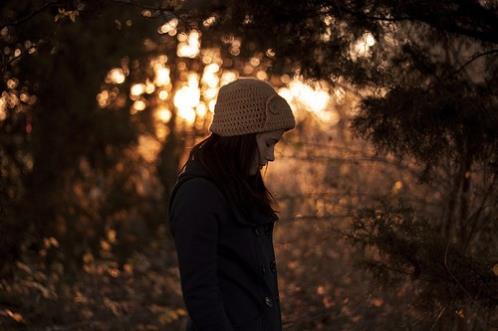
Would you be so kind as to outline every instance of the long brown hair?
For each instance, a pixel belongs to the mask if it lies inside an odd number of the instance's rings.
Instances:
[[[263,215],[272,216],[276,211],[272,208],[275,203],[274,198],[265,185],[259,169],[254,176],[249,173],[251,164],[258,151],[256,137],[255,133],[242,135],[230,136],[221,136],[212,132],[210,135],[192,147],[187,162],[193,159],[198,160],[209,175],[223,192],[229,202],[232,203],[242,211],[245,215],[251,215],[251,208],[257,208]]]

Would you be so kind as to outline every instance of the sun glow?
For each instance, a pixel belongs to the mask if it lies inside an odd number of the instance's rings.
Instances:
[[[353,60],[355,60],[362,57],[369,57],[370,55],[370,49],[374,44],[375,46],[376,41],[374,37],[371,33],[365,33],[353,44],[351,49],[350,51],[350,55]]]
[[[148,135],[140,135],[138,142],[138,153],[143,157],[145,161],[149,162],[153,162],[157,159],[157,155],[161,149],[161,144],[155,137]]]
[[[108,73],[106,80],[107,83],[122,84],[125,80],[125,76],[124,72],[122,68],[112,68]]]
[[[181,32],[178,36],[179,43],[177,47],[177,56],[181,57],[194,58],[199,54],[200,50],[200,32],[196,31],[197,30],[193,30],[187,35]]]
[[[237,79],[243,72],[223,68],[223,66],[231,66],[230,61],[226,64],[221,57],[219,49],[203,49],[200,57],[201,69],[196,66],[191,68],[190,62],[177,58],[175,64],[169,64],[167,55],[163,54],[151,59],[150,64],[152,76],[141,81],[132,83],[129,89],[129,98],[133,101],[129,111],[133,115],[149,109],[153,116],[156,129],[156,136],[161,142],[169,134],[170,126],[166,124],[172,121],[183,123],[178,128],[183,127],[187,129],[194,127],[202,131],[214,111],[219,88]],[[327,84],[322,82],[313,84],[305,81],[299,76],[292,78],[287,74],[280,77],[281,88],[277,89],[279,94],[287,100],[298,120],[307,113],[311,113],[322,125],[336,125],[340,119],[339,113],[332,108],[338,98]],[[119,108],[124,106],[126,100],[122,100],[122,106],[117,104],[120,95],[118,86],[98,93],[97,100],[100,107],[105,108],[111,105]],[[183,43],[185,47],[193,47],[196,51],[188,54],[198,56],[200,32],[194,30],[189,33],[181,33],[177,36],[179,47]],[[260,57],[254,56],[240,68],[251,67],[252,75],[262,80],[271,80],[266,72]],[[128,72],[127,66],[123,69],[116,67],[109,71],[108,78],[116,84],[124,81]],[[365,36],[366,45],[375,42]],[[176,70],[175,82],[172,82],[172,70]],[[184,52],[183,57],[191,56]],[[274,75],[270,77],[273,82]]]
[[[0,98],[0,121],[1,121],[5,120],[7,116],[6,107],[6,102],[3,96],[1,97]]]
[[[168,35],[173,36],[175,35],[177,31],[176,29],[178,24],[178,20],[177,18],[173,18],[164,24],[159,27],[158,32],[158,33],[163,34],[170,34]]]
[[[295,78],[290,80],[287,86],[279,89],[278,92],[282,97],[288,101],[295,113],[295,109],[302,109],[312,113],[318,120],[329,125],[336,125],[340,119],[339,114],[330,108],[331,96],[329,91],[320,85],[313,86],[304,82],[301,78]]]
[[[155,115],[158,120],[164,123],[168,123],[170,120],[172,116],[172,115],[171,111],[167,108],[163,106],[160,107],[155,110]]]
[[[199,105],[200,101],[199,75],[191,71],[188,75],[188,81],[186,85],[178,89],[176,92],[173,100],[174,104],[178,111],[178,116],[183,119],[188,123],[191,124],[195,121],[196,113],[194,109]]]
[[[138,96],[142,95],[145,91],[145,85],[143,84],[135,84],[131,86],[130,91],[131,96]]]
[[[171,84],[170,75],[170,70],[168,67],[158,64],[155,68],[155,72],[156,76],[154,81],[157,86],[165,86]]]

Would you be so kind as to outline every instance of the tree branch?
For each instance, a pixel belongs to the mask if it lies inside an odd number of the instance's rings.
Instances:
[[[126,5],[130,5],[139,8],[149,10],[154,10],[163,12],[167,11],[168,12],[173,12],[175,8],[172,6],[165,7],[159,6],[154,6],[146,5],[130,0],[110,0],[110,2],[113,2],[117,4]]]
[[[477,53],[475,54],[470,58],[467,61],[454,71],[450,73],[447,77],[449,77],[457,74],[462,71],[465,67],[469,65],[476,60],[481,57],[490,55],[496,53],[498,53],[498,49],[492,49],[484,52]]]
[[[332,7],[339,12],[344,12],[359,19],[374,21],[399,22],[404,21],[416,21],[424,23],[440,31],[463,35],[487,42],[498,43],[498,38],[496,32],[497,27],[496,20],[496,13],[485,10],[474,4],[462,4],[455,0],[453,4],[458,7],[455,9],[449,9],[445,4],[429,6],[424,3],[415,6],[400,8],[396,8],[390,5],[382,7],[388,12],[399,12],[404,11],[403,15],[398,15],[386,16],[371,14],[349,8],[345,5],[339,5]],[[441,21],[441,17],[447,18]]]
[[[11,22],[3,23],[0,24],[0,30],[1,30],[6,27],[19,25],[29,20],[35,16],[41,13],[50,7],[61,4],[61,2],[56,0],[56,1],[47,2],[39,8],[33,11],[27,15],[21,18]]]

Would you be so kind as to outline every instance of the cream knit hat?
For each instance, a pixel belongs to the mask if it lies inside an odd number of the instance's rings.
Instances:
[[[261,132],[281,129],[288,130],[295,128],[295,120],[291,108],[284,98],[278,95],[271,85],[263,81],[252,78],[240,78],[220,88],[215,106],[213,120],[208,130],[222,136],[230,136]]]

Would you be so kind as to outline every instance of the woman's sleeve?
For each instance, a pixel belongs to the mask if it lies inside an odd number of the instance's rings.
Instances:
[[[218,226],[221,207],[220,194],[214,185],[205,179],[197,178],[185,182],[178,190],[173,198],[170,214],[170,230],[173,235],[177,253],[183,297],[187,310],[196,330],[203,331],[232,331],[233,329],[225,311],[221,297],[218,283],[217,264]]]

